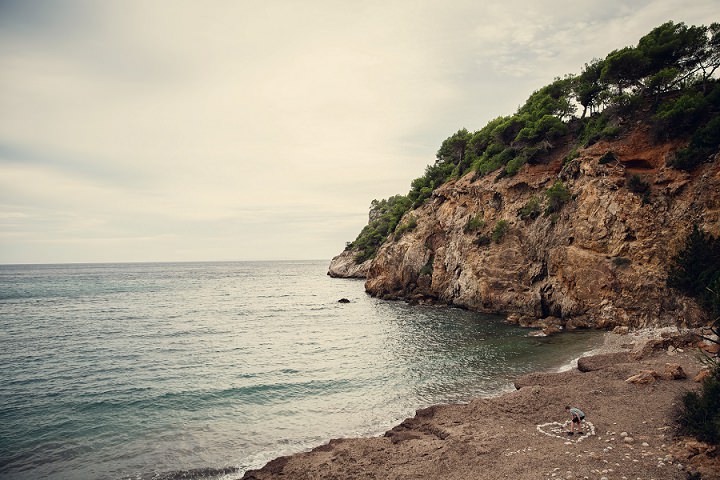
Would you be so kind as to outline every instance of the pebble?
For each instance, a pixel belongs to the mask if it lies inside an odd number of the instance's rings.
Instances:
[[[649,447],[649,444],[647,442],[643,442],[642,445],[644,447]]]
[[[624,442],[627,443],[633,443],[635,438],[628,436],[624,438]]]
[[[624,431],[620,433],[620,436],[623,437],[627,437],[628,435],[628,433]]]

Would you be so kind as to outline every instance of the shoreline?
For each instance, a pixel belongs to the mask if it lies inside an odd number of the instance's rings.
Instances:
[[[700,467],[690,466],[692,455],[685,458],[684,451],[672,438],[672,413],[680,393],[700,386],[691,379],[703,368],[693,348],[667,350],[665,343],[688,341],[687,331],[667,327],[642,329],[626,333],[605,332],[602,343],[558,371],[525,374],[514,382],[516,390],[476,398],[467,403],[436,405],[422,409],[381,436],[334,439],[309,451],[276,458],[259,469],[246,471],[241,478],[245,480],[288,479],[344,479],[379,478],[407,479],[436,478],[460,479],[471,478],[593,478],[594,472],[607,478],[686,478],[688,471],[703,471],[703,479],[720,478],[711,476]],[[564,437],[565,403],[585,407],[594,435]],[[628,378],[643,370],[653,369],[662,375],[667,363],[680,365],[688,378],[673,380],[657,379],[646,385],[627,383]],[[712,465],[710,472],[720,472],[720,465]],[[648,412],[646,417],[638,416],[638,412]]]

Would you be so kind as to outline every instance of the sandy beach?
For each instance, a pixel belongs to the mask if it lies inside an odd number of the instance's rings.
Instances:
[[[578,367],[562,372],[529,374],[515,380],[516,391],[489,398],[477,398],[466,404],[440,405],[425,408],[379,437],[333,440],[310,451],[275,459],[261,469],[246,471],[243,480],[290,479],[495,479],[499,478],[532,479],[554,478],[571,479],[686,479],[690,473],[701,473],[703,479],[720,479],[720,458],[714,449],[692,439],[677,437],[673,416],[682,392],[701,386],[693,379],[704,367],[693,335],[672,328],[625,333],[606,333],[603,347],[578,360]],[[587,412],[583,435],[567,435],[569,416],[564,409],[567,404],[578,407]],[[627,380],[643,372],[635,382]]]

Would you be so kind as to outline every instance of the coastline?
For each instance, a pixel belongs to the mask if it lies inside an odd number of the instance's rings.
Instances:
[[[620,333],[606,332],[602,344],[573,362],[575,366],[552,372],[531,373],[516,379],[514,391],[474,399],[466,404],[435,405],[421,410],[381,436],[334,439],[309,451],[274,459],[260,469],[247,471],[241,478],[245,480],[287,479],[328,479],[515,478],[524,479],[549,478],[638,478],[675,479],[686,478],[689,471],[700,471],[705,479],[720,478],[718,460],[698,452],[697,442],[674,438],[672,416],[681,392],[700,387],[693,379],[703,366],[688,332],[669,327]],[[566,403],[586,409],[589,435],[568,437],[563,430]],[[646,384],[628,383],[626,379],[644,370],[654,370],[659,376]],[[670,379],[662,378],[668,363],[678,365],[687,374],[686,378]]]

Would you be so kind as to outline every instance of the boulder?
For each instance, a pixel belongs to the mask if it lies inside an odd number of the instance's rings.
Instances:
[[[598,355],[582,357],[578,360],[578,369],[582,372],[589,372],[603,369],[616,364],[623,363],[627,363],[630,359],[628,352],[618,352],[616,353],[602,354]]]
[[[720,343],[709,342],[704,340],[703,342],[699,342],[698,347],[705,352],[712,355],[718,355],[720,352]]]
[[[542,331],[546,336],[562,332],[562,327],[560,326],[552,325],[548,325],[543,328]]]
[[[671,380],[685,379],[687,376],[683,369],[679,364],[673,363],[666,363],[663,377],[666,379]]]
[[[627,383],[640,384],[651,384],[655,382],[660,376],[656,371],[652,370],[643,370],[637,374],[632,376],[625,380]]]
[[[693,381],[698,382],[702,382],[707,378],[711,376],[711,372],[709,368],[705,368],[701,370],[700,370],[697,375],[693,378]]]
[[[360,264],[356,263],[355,258],[359,251],[349,249],[351,250],[346,250],[332,259],[327,273],[330,277],[337,278],[366,278],[370,263],[370,259]]]

